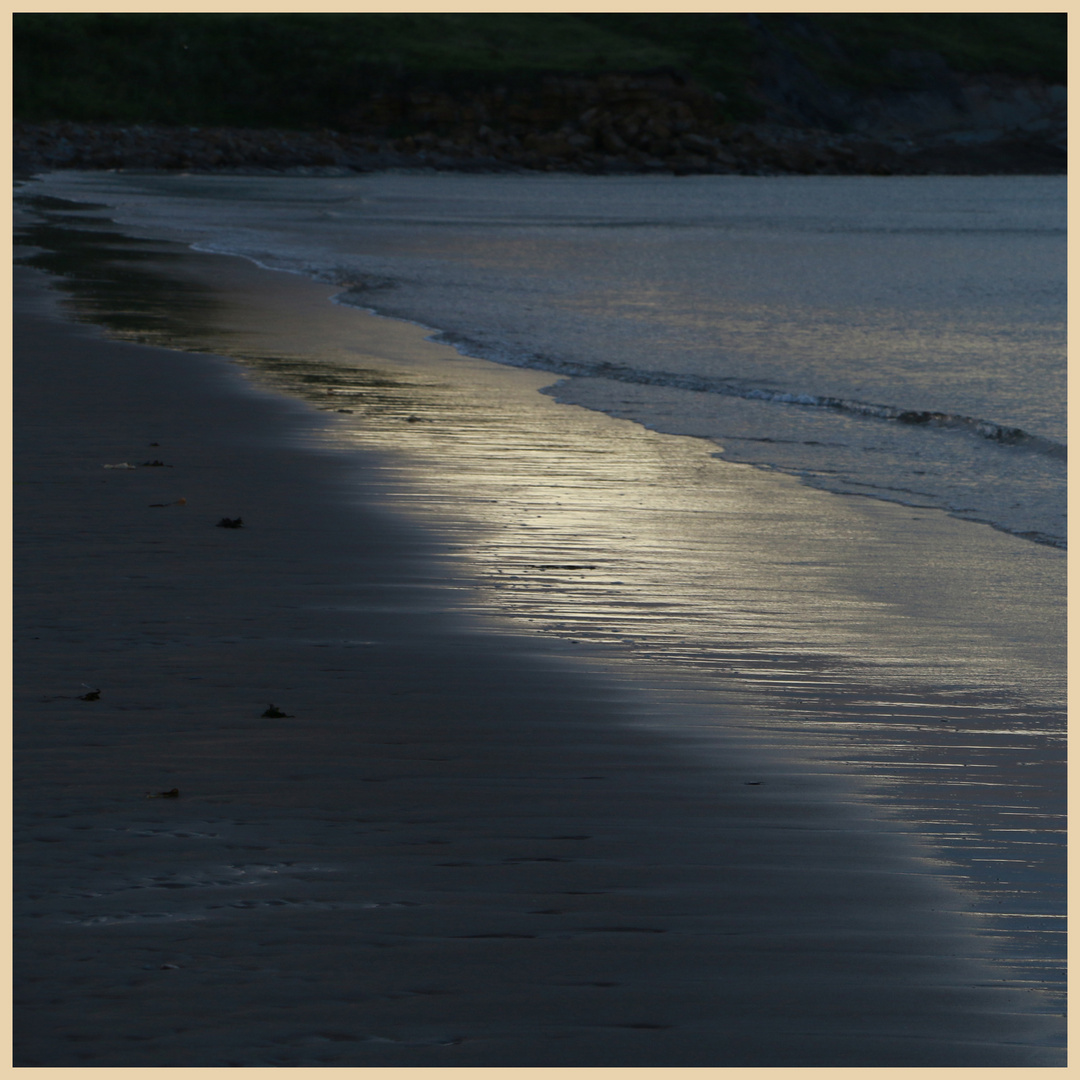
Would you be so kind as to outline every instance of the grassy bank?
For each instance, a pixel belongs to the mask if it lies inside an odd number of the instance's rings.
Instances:
[[[367,107],[373,99],[429,91],[459,95],[527,92],[545,77],[668,70],[722,95],[718,107],[725,121],[756,120],[763,110],[755,88],[764,65],[771,60],[802,65],[831,86],[863,92],[889,87],[909,89],[916,74],[896,53],[937,53],[953,71],[1034,76],[1049,82],[1064,82],[1066,65],[1064,14],[971,14],[783,15],[699,14],[22,14],[14,15],[14,111],[17,119],[250,126],[307,129],[371,130],[373,121]],[[399,108],[378,122],[396,136],[426,125]]]

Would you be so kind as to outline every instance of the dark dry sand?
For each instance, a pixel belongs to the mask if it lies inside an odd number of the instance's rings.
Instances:
[[[313,449],[303,437],[327,421],[301,404],[252,391],[236,368],[220,359],[116,343],[60,319],[34,274],[18,272],[16,329],[16,1065],[20,1066],[1062,1066],[1053,1042],[1060,1020],[1031,1014],[1024,993],[1001,987],[1002,971],[977,963],[953,893],[918,866],[902,836],[834,799],[828,778],[743,746],[706,758],[631,723],[635,707],[626,689],[570,668],[535,642],[471,625],[454,611],[455,589],[432,538],[363,505],[364,482],[380,461]],[[157,459],[172,467],[105,470],[102,465]],[[243,529],[215,528],[221,517],[243,517]],[[292,716],[263,718],[270,701]],[[144,798],[177,787],[178,799]]]

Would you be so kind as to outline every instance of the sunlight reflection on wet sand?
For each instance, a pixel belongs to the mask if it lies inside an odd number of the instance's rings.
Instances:
[[[681,707],[686,727],[704,753],[719,704],[725,704],[723,725],[854,779],[885,817],[914,824],[933,846],[930,862],[970,890],[971,914],[983,923],[995,951],[1037,988],[1060,980],[1063,681],[1063,553],[933,512],[813,491],[787,476],[717,461],[711,442],[661,434],[542,396],[551,374],[498,367],[425,340],[427,330],[329,303],[334,289],[223,257],[189,256],[165,272],[190,276],[214,292],[216,304],[179,344],[240,359],[258,384],[302,398],[335,420],[325,438],[338,448],[377,451],[378,476],[364,475],[386,507],[435,528],[460,587],[451,602],[486,622],[544,637],[567,655]]]

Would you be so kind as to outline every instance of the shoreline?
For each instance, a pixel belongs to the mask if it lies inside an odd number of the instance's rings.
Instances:
[[[534,225],[554,191],[564,198],[625,197],[635,209],[654,197],[700,207],[713,198],[732,202],[731,218],[773,198],[804,198],[813,205],[831,190],[868,203],[901,201],[910,213],[921,185],[939,186],[947,203],[950,189],[971,186],[983,200],[999,203],[1015,179],[828,178],[617,178],[441,176],[397,173],[347,177],[111,175],[62,171],[23,186],[27,207],[35,205],[34,189],[63,197],[59,204],[44,200],[39,210],[48,221],[65,199],[123,207],[118,218],[147,238],[164,236],[206,252],[235,252],[266,268],[292,269],[343,285],[337,302],[441,328],[436,336],[468,355],[548,372],[557,381],[546,391],[567,405],[579,404],[677,435],[711,438],[723,459],[799,475],[804,483],[837,493],[889,500],[918,509],[943,510],[1037,544],[1064,550],[1064,420],[1056,403],[1064,392],[1063,366],[1048,368],[1063,346],[1053,340],[1039,357],[1027,356],[1044,399],[1023,407],[1027,392],[999,360],[1006,327],[968,325],[997,370],[971,372],[954,385],[994,388],[989,395],[965,390],[936,393],[912,383],[875,387],[853,367],[837,381],[812,370],[783,371],[769,358],[787,348],[777,317],[760,319],[766,334],[755,352],[748,319],[703,295],[686,300],[673,318],[691,319],[693,307],[708,311],[715,339],[730,338],[733,366],[760,364],[763,377],[744,380],[701,376],[683,348],[670,370],[653,362],[663,345],[613,364],[601,338],[584,333],[577,341],[560,332],[562,312],[554,292],[545,294],[550,330],[506,348],[517,332],[490,301],[492,283],[464,257],[456,273],[471,280],[473,302],[460,312],[431,289],[439,270],[426,281],[398,278],[393,250],[394,208],[432,199],[439,207],[435,229],[418,230],[417,239],[439,253],[438,235],[478,191],[509,202]],[[307,264],[303,239],[276,220],[281,233],[262,242],[287,245],[273,258],[232,229],[227,203],[255,191],[257,206],[295,199],[313,211],[311,239],[318,270]],[[343,229],[367,230],[375,247],[365,254],[340,251],[325,226],[341,216]],[[883,332],[871,322],[865,348],[890,356],[903,348],[913,329]],[[884,440],[885,470],[873,464],[883,450],[874,441],[871,456],[845,452],[853,421],[868,438]],[[1024,196],[1037,199],[1063,190],[1055,179],[1025,178]],[[939,349],[956,351],[971,347],[938,321]],[[920,455],[937,442],[932,468],[925,468]],[[977,467],[967,460],[969,442],[982,459]],[[172,218],[169,226],[154,228],[162,209]],[[810,347],[803,369],[820,362]],[[449,266],[457,257],[449,249],[438,256]],[[403,220],[397,226],[415,229],[422,222]],[[664,415],[669,407],[679,415],[674,425]],[[1026,265],[1044,265],[1032,252]],[[709,354],[707,373],[720,361]]]
[[[22,976],[19,1064],[34,1066],[925,1066],[1059,1065],[1056,1018],[1032,1014],[1024,989],[988,985],[994,969],[968,957],[973,940],[948,885],[917,867],[901,832],[836,796],[836,781],[736,736],[707,758],[642,722],[643,699],[560,657],[557,649],[461,617],[469,585],[453,579],[443,542],[384,509],[402,467],[371,453],[326,449],[323,420],[306,405],[255,388],[221,359],[116,342],[65,320],[35,274],[17,271],[18,559],[19,782],[23,825],[33,837],[20,861]],[[105,472],[101,463],[132,462],[145,452],[173,467]],[[84,680],[101,689],[99,701],[80,701]],[[215,519],[239,516],[243,529],[214,529]],[[176,800],[144,798],[177,787]]]
[[[372,450],[398,463],[379,502],[449,540],[450,576],[469,583],[458,595],[484,627],[494,614],[502,628],[616,670],[617,681],[668,684],[667,671],[705,705],[693,734],[750,727],[752,740],[791,748],[861,786],[858,813],[869,801],[929,842],[930,858],[963,889],[982,944],[1024,971],[1020,984],[1059,1000],[1063,978],[1063,688],[1061,555],[954,519],[808,491],[793,479],[717,462],[706,440],[653,434],[637,425],[537,397],[547,375],[475,360],[429,338],[431,324],[373,316],[334,301],[335,289],[294,274],[271,273],[248,258],[199,253],[180,245],[132,240],[108,228],[110,258],[79,245],[76,260],[54,263],[82,318],[110,325],[121,337],[234,358],[256,383],[333,416],[331,446]],[[686,725],[684,693],[658,723],[664,740]],[[125,284],[123,252],[133,247],[144,268],[135,291]],[[44,234],[45,246],[75,253],[59,234]]]

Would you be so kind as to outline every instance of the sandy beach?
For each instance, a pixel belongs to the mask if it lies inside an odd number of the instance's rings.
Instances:
[[[685,725],[660,732],[673,698],[647,694],[571,649],[480,616],[473,583],[455,572],[453,545],[395,508],[395,491],[407,502],[401,461],[326,437],[335,417],[254,384],[227,359],[119,342],[66,319],[41,274],[16,271],[16,1065],[35,1067],[387,1066],[482,1067],[1003,1067],[1063,1065],[1062,1021],[981,953],[963,898],[903,827],[853,795],[850,780],[737,725],[711,727],[707,754]]]

